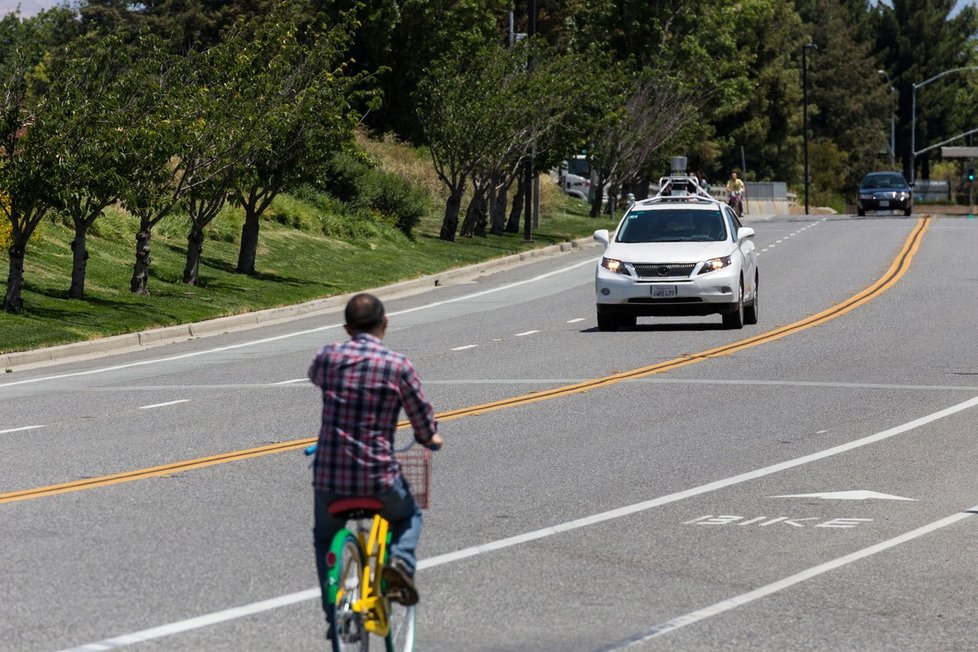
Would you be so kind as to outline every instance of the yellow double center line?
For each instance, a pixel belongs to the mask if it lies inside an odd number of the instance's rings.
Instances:
[[[834,319],[852,310],[888,290],[905,274],[932,218],[927,216],[919,220],[889,269],[878,281],[852,297],[826,310],[788,325],[745,339],[701,352],[624,372],[560,387],[441,413],[436,416],[442,422],[571,395],[605,387],[624,381],[642,378],[770,342]],[[306,447],[315,442],[315,437],[296,440],[183,461],[94,478],[0,494],[0,504],[9,503],[172,474]],[[401,422],[397,425],[402,428],[408,426],[408,422]]]

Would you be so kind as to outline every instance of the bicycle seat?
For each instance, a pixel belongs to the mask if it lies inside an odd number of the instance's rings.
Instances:
[[[354,520],[368,518],[372,517],[383,509],[383,502],[376,498],[367,496],[343,497],[334,501],[328,506],[328,511],[331,515],[349,520]]]

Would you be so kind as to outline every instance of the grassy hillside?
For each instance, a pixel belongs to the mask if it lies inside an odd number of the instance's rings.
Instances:
[[[534,232],[534,243],[523,243],[521,234],[464,239],[451,243],[438,240],[442,208],[440,188],[423,154],[397,143],[364,141],[364,146],[381,168],[407,179],[424,190],[432,202],[410,239],[384,217],[353,209],[327,195],[308,189],[278,198],[263,220],[255,277],[234,273],[243,214],[230,207],[212,223],[204,248],[198,287],[182,284],[186,247],[187,218],[177,215],[162,222],[154,232],[149,297],[128,292],[134,257],[135,221],[121,209],[111,209],[95,225],[88,240],[89,256],[85,300],[67,300],[71,266],[72,229],[56,216],[45,220],[28,250],[25,266],[24,311],[16,316],[0,312],[0,352],[20,351],[286,305],[378,286],[584,236],[609,222],[587,218],[585,206],[560,194],[555,185],[543,180],[541,228]],[[5,249],[0,254],[4,291],[9,261]]]

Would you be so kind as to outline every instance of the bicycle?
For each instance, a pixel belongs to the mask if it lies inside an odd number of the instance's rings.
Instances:
[[[329,508],[330,514],[357,523],[353,531],[345,527],[335,535],[330,545],[326,560],[329,569],[324,590],[329,604],[333,605],[331,639],[334,652],[368,652],[371,636],[383,638],[387,652],[409,652],[413,651],[416,623],[416,605],[404,606],[395,600],[396,595],[389,594],[382,578],[382,569],[389,562],[388,551],[390,540],[389,524],[378,512],[383,506],[378,499],[367,496],[352,496],[334,501]],[[414,500],[422,510],[428,507],[430,488],[431,450],[409,446],[395,452],[403,474],[411,487]],[[305,450],[306,455],[313,455],[317,445],[312,445]]]

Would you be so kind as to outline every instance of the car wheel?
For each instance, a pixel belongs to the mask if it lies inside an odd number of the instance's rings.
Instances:
[[[619,328],[625,327],[630,328],[635,328],[637,321],[637,317],[634,315],[619,315],[617,319]]]
[[[911,216],[912,214],[912,207],[909,207],[905,209],[904,214],[906,216]]]
[[[857,208],[857,216],[861,217],[865,216],[866,213],[864,209],[859,208],[858,210]]]
[[[618,317],[608,308],[599,304],[597,307],[597,326],[600,331],[613,331],[617,330],[619,323]]]
[[[743,298],[743,284],[741,282],[739,296],[734,311],[722,314],[722,323],[724,328],[729,329],[739,329],[743,327],[744,323],[745,314]]]
[[[759,288],[757,275],[755,275],[754,290],[754,294],[751,304],[744,307],[744,323],[753,325],[758,323],[758,302]]]

